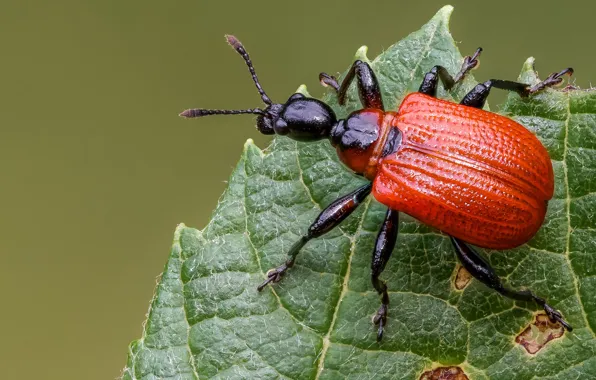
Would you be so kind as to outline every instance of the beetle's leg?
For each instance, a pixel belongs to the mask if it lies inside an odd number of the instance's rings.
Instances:
[[[572,327],[566,322],[561,313],[546,303],[546,300],[536,295],[530,290],[515,291],[504,286],[499,278],[486,260],[481,257],[477,252],[465,243],[457,238],[451,237],[451,241],[455,249],[457,255],[460,261],[465,268],[471,275],[489,287],[494,289],[504,296],[516,300],[534,302],[543,308],[552,322],[558,322],[565,327],[568,331],[572,331]]]
[[[353,64],[340,86],[335,77],[325,73],[320,73],[319,79],[322,85],[334,88],[338,96],[339,105],[344,105],[348,89],[355,76],[357,79],[358,92],[360,100],[364,108],[371,108],[384,110],[384,106],[380,89],[377,79],[372,69],[369,64],[360,60],[356,60]]]
[[[291,247],[288,253],[288,258],[283,264],[276,268],[269,270],[267,274],[267,278],[257,289],[260,291],[268,284],[272,282],[279,282],[288,269],[292,267],[298,254],[301,249],[307,242],[328,232],[337,226],[357,208],[371,192],[372,184],[369,183],[342,197],[337,199],[321,212],[309,228],[306,234]]]
[[[526,98],[529,94],[529,86],[526,84],[504,80],[498,80],[492,79],[482,83],[480,83],[473,88],[470,92],[465,95],[460,104],[481,109],[484,105],[492,87],[498,88],[504,90],[517,92],[521,96]]]
[[[479,47],[472,56],[465,56],[460,72],[454,77],[452,77],[445,67],[438,65],[433,67],[425,76],[418,92],[435,97],[436,95],[439,78],[441,81],[445,89],[449,90],[456,84],[463,80],[470,71],[478,65],[478,58],[483,49]]]
[[[399,212],[394,210],[388,209],[383,223],[377,237],[374,251],[372,256],[371,269],[371,278],[373,286],[381,297],[381,306],[377,312],[373,319],[374,324],[379,326],[377,334],[377,341],[381,341],[383,335],[384,327],[386,324],[389,300],[386,283],[378,278],[385,268],[386,264],[390,257],[394,248],[398,234],[399,220]]]
[[[543,81],[531,87],[530,87],[528,96],[540,91],[548,87],[556,86],[562,82],[564,74],[569,76],[573,75],[574,69],[569,67],[559,72],[552,73]]]
[[[493,79],[479,84],[466,95],[461,102],[461,104],[482,109],[492,87],[496,88],[516,92],[522,97],[526,97],[549,87],[555,86],[561,83],[564,75],[570,75],[574,72],[572,68],[567,68],[557,73],[553,73],[546,78],[545,80],[533,86],[517,82]]]

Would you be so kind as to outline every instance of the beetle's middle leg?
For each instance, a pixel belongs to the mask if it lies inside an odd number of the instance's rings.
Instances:
[[[386,283],[378,278],[385,268],[386,264],[390,257],[394,248],[398,234],[399,220],[399,212],[391,209],[388,209],[383,223],[377,237],[372,257],[371,268],[371,278],[373,286],[377,292],[381,295],[381,306],[377,312],[373,319],[374,324],[379,326],[377,334],[377,341],[381,341],[387,320],[387,316],[389,301]]]
[[[267,274],[267,280],[257,287],[258,291],[262,291],[266,285],[272,282],[279,282],[288,269],[294,265],[297,256],[301,249],[307,242],[324,234],[335,228],[355,210],[366,198],[370,193],[373,185],[369,183],[344,196],[337,199],[324,209],[310,226],[307,233],[296,242],[290,249],[287,260],[279,267],[269,270]]]
[[[344,106],[348,88],[356,76],[359,97],[364,108],[372,108],[384,111],[384,107],[381,93],[377,78],[369,64],[360,60],[356,60],[339,86],[336,78],[326,73],[320,73],[319,78],[322,85],[332,87],[336,92],[338,96],[338,103]]]
[[[458,74],[454,77],[442,66],[438,65],[433,67],[425,76],[418,92],[431,96],[436,97],[439,78],[440,79],[445,89],[449,90],[465,78],[468,73],[477,66],[479,62],[478,59],[482,51],[482,48],[478,48],[473,55],[464,57],[464,61]]]
[[[504,296],[516,300],[534,302],[543,308],[551,321],[558,322],[565,327],[568,331],[572,331],[572,327],[566,322],[561,313],[546,303],[546,300],[536,295],[529,290],[516,291],[505,287],[493,269],[475,250],[459,239],[451,237],[451,241],[454,247],[459,260],[466,270],[475,278],[487,286],[495,290]]]
[[[549,87],[555,86],[561,83],[564,75],[573,75],[573,68],[567,68],[562,71],[550,74],[545,80],[533,86],[527,84],[505,80],[492,79],[477,85],[464,97],[460,104],[482,109],[490,92],[491,88],[496,88],[516,92],[522,97],[527,97]]]

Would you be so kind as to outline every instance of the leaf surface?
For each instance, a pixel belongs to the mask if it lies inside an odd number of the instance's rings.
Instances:
[[[382,277],[390,289],[389,323],[382,344],[377,344],[371,318],[381,303],[370,283],[370,258],[376,235],[386,209],[370,199],[337,229],[305,246],[295,265],[282,282],[259,293],[255,290],[267,271],[283,262],[290,246],[302,235],[319,212],[333,200],[364,183],[341,165],[329,143],[301,144],[281,137],[263,152],[249,141],[208,226],[201,231],[180,224],[175,233],[172,250],[151,305],[141,338],[131,344],[123,379],[246,379],[250,378],[269,379],[418,379],[423,372],[442,366],[459,366],[471,379],[594,378],[596,371],[596,179],[596,91],[559,91],[549,90],[527,101],[510,95],[502,110],[535,132],[550,151],[556,175],[556,195],[550,203],[545,225],[531,242],[515,250],[484,252],[494,268],[513,287],[529,287],[562,311],[575,330],[549,342],[532,356],[514,338],[534,321],[535,306],[506,299],[473,280],[461,291],[453,283],[458,267],[449,241],[442,234],[407,217],[401,219],[398,243]],[[455,74],[463,61],[447,28],[452,7],[441,9],[425,26],[394,45],[371,62],[381,84],[386,108],[394,111],[407,92],[416,91],[425,72],[439,63]],[[342,116],[359,107],[357,92],[351,88],[347,107],[340,109],[331,95],[324,99]],[[472,76],[450,93],[438,91],[441,98],[459,99],[476,84]],[[521,80],[530,84],[538,81],[530,59],[522,69]]]

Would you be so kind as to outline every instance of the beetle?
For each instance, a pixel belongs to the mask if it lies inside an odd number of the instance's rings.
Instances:
[[[330,106],[319,100],[295,92],[284,104],[273,103],[261,86],[247,51],[237,37],[226,35],[227,42],[243,57],[262,100],[267,107],[241,110],[189,109],[181,113],[181,117],[192,118],[215,115],[257,114],[257,131],[267,135],[275,134],[306,142],[328,139],[342,162],[355,173],[368,179],[369,183],[334,201],[321,212],[303,236],[289,249],[287,261],[268,271],[266,280],[257,288],[261,292],[268,284],[279,282],[293,265],[301,249],[307,242],[332,230],[351,214],[371,193],[376,200],[388,207],[374,246],[371,267],[371,282],[381,299],[381,305],[372,320],[377,326],[377,340],[381,341],[387,321],[389,298],[387,284],[379,278],[392,254],[398,235],[399,213],[403,212],[448,235],[461,264],[474,278],[508,298],[536,303],[543,308],[550,320],[572,330],[560,312],[530,290],[515,290],[505,286],[492,267],[470,244],[483,248],[503,250],[520,246],[532,238],[543,223],[548,203],[554,193],[554,175],[549,153],[533,133],[511,119],[482,109],[492,87],[515,92],[522,97],[528,97],[544,89],[561,83],[564,75],[574,74],[572,67],[552,74],[535,86],[506,80],[491,79],[475,86],[458,104],[436,98],[439,80],[448,91],[477,66],[482,49],[478,48],[473,55],[465,57],[460,71],[454,77],[443,66],[435,65],[424,77],[418,91],[407,95],[396,112],[385,111],[378,81],[370,65],[357,59],[340,84],[335,77],[325,73],[319,75],[320,83],[335,90],[340,105],[345,105],[348,87],[356,78],[359,97],[364,108],[353,112],[344,119],[338,119]]]

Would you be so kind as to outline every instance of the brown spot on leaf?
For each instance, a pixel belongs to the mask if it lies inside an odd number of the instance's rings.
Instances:
[[[455,287],[458,290],[462,290],[468,285],[472,278],[471,274],[462,266],[458,265],[458,270],[455,279],[454,283]]]
[[[554,339],[561,337],[564,333],[564,327],[558,322],[552,323],[545,313],[536,315],[535,322],[531,324],[522,332],[516,337],[516,342],[523,346],[529,354],[533,354],[537,353],[541,349],[549,342]]]
[[[468,376],[465,374],[461,368],[454,366],[449,367],[439,367],[425,372],[420,376],[419,380],[469,380]]]

